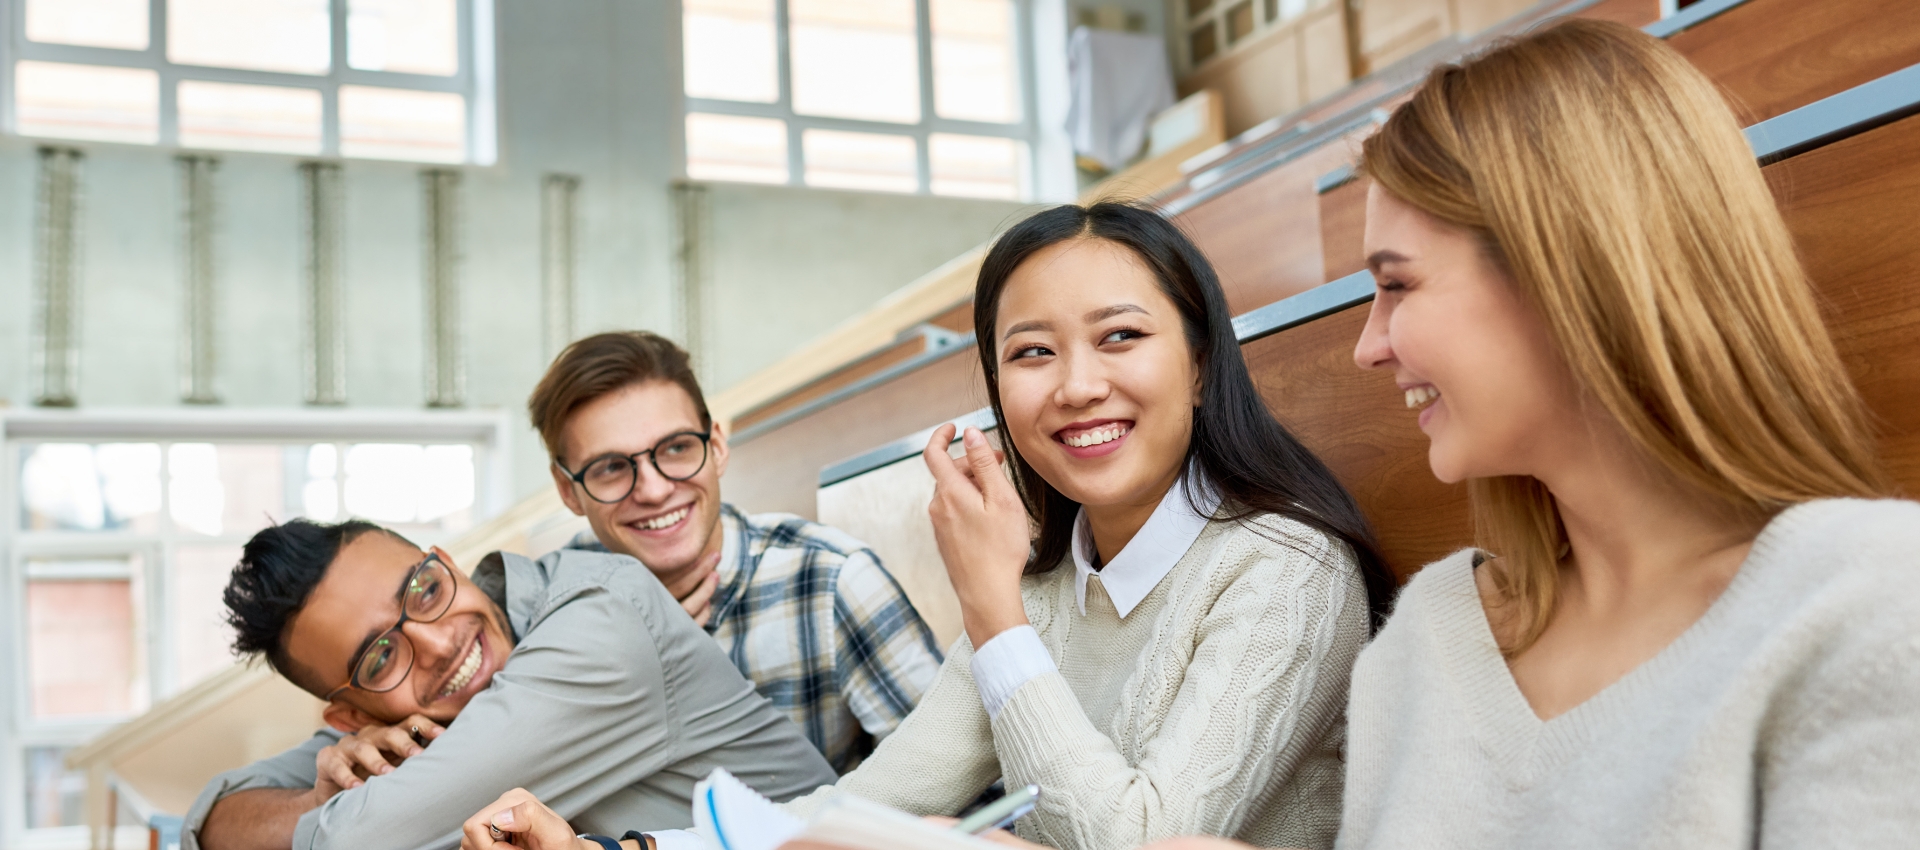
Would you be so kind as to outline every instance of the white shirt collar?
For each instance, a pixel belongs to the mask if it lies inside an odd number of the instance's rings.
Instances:
[[[1074,524],[1071,549],[1076,572],[1075,585],[1080,614],[1085,615],[1088,577],[1098,574],[1119,615],[1124,619],[1173,568],[1197,539],[1220,503],[1219,494],[1203,481],[1199,469],[1194,467],[1176,481],[1142,527],[1114,558],[1096,573],[1092,566],[1095,551],[1084,507],[1079,511]],[[1203,513],[1195,513],[1189,494],[1189,482],[1199,484]]]

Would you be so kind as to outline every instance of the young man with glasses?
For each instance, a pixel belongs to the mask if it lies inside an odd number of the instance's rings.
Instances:
[[[551,454],[553,481],[567,506],[591,525],[572,546],[629,555],[646,565],[727,653],[739,670],[795,722],[838,771],[847,771],[908,714],[934,680],[941,658],[930,631],[897,583],[867,546],[839,530],[786,514],[749,515],[720,500],[720,481],[728,461],[727,435],[711,418],[686,353],[662,336],[636,331],[599,334],[574,342],[557,357],[529,399],[529,415]]]
[[[556,810],[583,831],[613,830],[621,823],[689,822],[692,784],[722,766],[772,798],[793,797],[835,777],[827,763],[784,715],[757,693],[660,584],[625,556],[562,549],[536,561],[500,552],[483,559],[470,580],[439,548],[426,553],[384,528],[363,522],[327,524],[296,520],[261,531],[248,543],[225,594],[238,652],[264,656],[279,674],[327,702],[323,715],[330,726],[298,748],[215,778],[189,811],[182,835],[186,849],[455,847],[464,818],[511,787],[544,788]]]

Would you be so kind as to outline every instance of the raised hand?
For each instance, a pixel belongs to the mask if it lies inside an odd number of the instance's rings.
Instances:
[[[702,558],[696,566],[682,574],[675,576],[666,583],[667,588],[697,625],[705,626],[711,615],[711,599],[717,588],[718,578],[717,567],[722,553],[714,552]]]
[[[446,731],[439,723],[416,713],[394,725],[369,725],[316,753],[316,779],[314,790],[316,802],[323,802],[343,790],[358,787],[369,777],[389,773],[407,759],[424,751],[424,747],[415,736],[430,743]]]
[[[1024,506],[1001,467],[1002,454],[992,449],[982,431],[969,427],[964,434],[965,456],[951,459],[946,452],[954,436],[954,425],[937,428],[922,456],[937,483],[929,509],[939,550],[962,608],[964,626],[975,648],[1007,629],[1028,623],[1018,588],[1030,551],[1030,521]]]

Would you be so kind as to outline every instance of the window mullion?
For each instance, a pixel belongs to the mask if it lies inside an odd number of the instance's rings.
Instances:
[[[924,194],[931,193],[931,178],[929,129],[936,115],[931,16],[931,0],[914,0],[917,26],[916,32],[919,78],[920,118],[916,130],[916,166],[918,191]]]
[[[321,152],[323,156],[339,157],[341,135],[339,101],[339,86],[347,62],[348,24],[348,0],[330,0],[330,60],[326,83],[322,91],[322,137]]]
[[[804,158],[802,148],[802,132],[795,118],[792,90],[790,25],[791,21],[789,0],[774,0],[776,45],[776,64],[778,88],[778,107],[786,119],[789,185],[804,185]]]

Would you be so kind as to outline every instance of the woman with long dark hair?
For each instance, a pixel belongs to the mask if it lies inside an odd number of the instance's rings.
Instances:
[[[1103,203],[1053,208],[1019,223],[997,241],[984,262],[975,295],[975,331],[1002,445],[1013,463],[1010,482],[984,433],[968,431],[964,458],[951,458],[952,426],[937,430],[924,456],[938,483],[930,510],[941,553],[962,606],[966,629],[922,703],[865,763],[835,785],[784,805],[803,816],[835,793],[850,793],[922,815],[953,815],[999,778],[1009,787],[1040,785],[1041,805],[1018,824],[1019,834],[1067,850],[1125,848],[1172,836],[1202,833],[1289,847],[1330,847],[1340,817],[1345,706],[1351,665],[1386,610],[1395,584],[1351,495],[1271,416],[1250,380],[1215,273],[1197,248],[1166,218],[1137,206]],[[512,793],[468,823],[474,846],[508,807],[515,832],[531,829],[532,847],[567,846],[572,834],[536,804]],[[678,836],[655,835],[658,845],[675,847]]]

